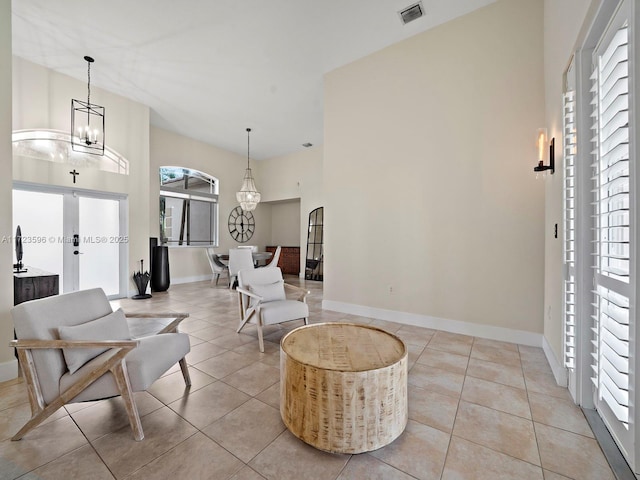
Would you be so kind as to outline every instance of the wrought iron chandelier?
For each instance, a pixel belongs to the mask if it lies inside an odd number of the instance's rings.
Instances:
[[[261,194],[257,191],[251,169],[249,165],[250,149],[249,136],[251,129],[247,127],[247,166],[240,191],[235,194],[237,199],[243,211],[251,211],[255,209],[261,198]]]
[[[91,104],[90,97],[90,68],[95,59],[89,56],[85,56],[84,59],[88,64],[87,77],[88,75],[87,98],[86,102],[80,100],[72,99],[71,122],[71,140],[72,150],[99,155],[104,155],[104,127],[105,111],[104,107],[95,104]]]

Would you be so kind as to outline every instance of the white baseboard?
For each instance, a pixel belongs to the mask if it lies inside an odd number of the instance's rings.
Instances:
[[[205,274],[207,275],[202,275],[189,277],[171,278],[170,282],[172,283],[170,284],[180,284],[196,282],[207,280],[211,280],[212,276],[211,274]]]
[[[568,377],[566,369],[561,362],[559,362],[546,338],[543,335],[542,343],[542,347],[555,379],[557,384],[563,387],[567,387],[568,383]]]
[[[351,314],[409,325],[441,330],[449,332],[508,342],[537,347],[541,347],[543,343],[543,334],[483,324],[479,324],[404,312],[358,305],[328,300],[323,300],[322,308],[328,310]]]
[[[7,362],[0,363],[0,382],[4,382],[7,381],[12,380],[18,377],[18,364],[17,359],[13,359]]]

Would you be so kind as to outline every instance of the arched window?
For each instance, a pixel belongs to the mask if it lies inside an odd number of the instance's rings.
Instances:
[[[218,202],[219,182],[217,178],[200,171],[182,167],[164,166],[159,168],[160,182],[160,238],[162,244],[170,246],[218,246]]]
[[[126,175],[129,175],[129,162],[115,151],[105,146],[104,155],[98,155],[73,151],[71,147],[71,134],[60,131],[40,129],[42,130],[24,130],[14,131],[12,137],[13,155],[14,159],[33,159],[59,163],[65,163],[78,167],[93,168],[103,171]]]

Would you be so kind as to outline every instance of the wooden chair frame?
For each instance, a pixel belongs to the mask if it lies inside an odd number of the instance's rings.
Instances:
[[[257,326],[258,336],[260,352],[264,353],[263,329],[263,325],[260,311],[263,297],[239,286],[235,288],[238,293],[240,316],[240,323],[236,333],[239,333],[255,314],[257,317],[256,324]],[[311,291],[290,284],[284,283],[285,290],[297,295],[296,300],[306,303],[306,297]],[[243,301],[243,295],[256,300],[258,302],[253,305],[248,300],[246,310]],[[304,323],[308,325],[308,318],[304,318]]]
[[[140,343],[136,340],[106,341],[80,340],[75,341],[57,340],[40,340],[20,339],[10,341],[10,346],[16,348],[20,366],[26,382],[32,417],[12,438],[13,442],[19,440],[30,431],[92,384],[108,371],[112,372],[120,394],[123,399],[135,440],[139,441],[143,439],[144,435],[137,408],[133,395],[125,361],[126,355]],[[71,387],[61,394],[49,404],[45,403],[33,360],[32,350],[39,349],[62,349],[65,348],[109,348],[112,353],[103,363],[97,365],[88,372],[80,377]],[[179,323],[190,315],[187,313],[139,313],[124,315],[129,318],[171,318],[175,319],[156,334],[167,333],[176,333]],[[190,386],[191,382],[186,360],[182,358],[179,362],[186,386]]]

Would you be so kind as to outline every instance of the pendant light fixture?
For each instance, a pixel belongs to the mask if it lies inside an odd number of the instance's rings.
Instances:
[[[249,136],[251,129],[247,127],[247,168],[245,172],[241,189],[236,193],[236,197],[243,211],[251,211],[255,209],[261,198],[261,194],[257,191],[250,166],[249,167],[250,149]]]
[[[90,69],[94,59],[88,55],[83,58],[88,63],[87,77],[88,75],[87,98],[86,102],[80,100],[72,99],[71,122],[71,139],[72,149],[75,151],[100,155],[104,155],[104,122],[105,110],[102,106],[91,104],[90,97]]]

